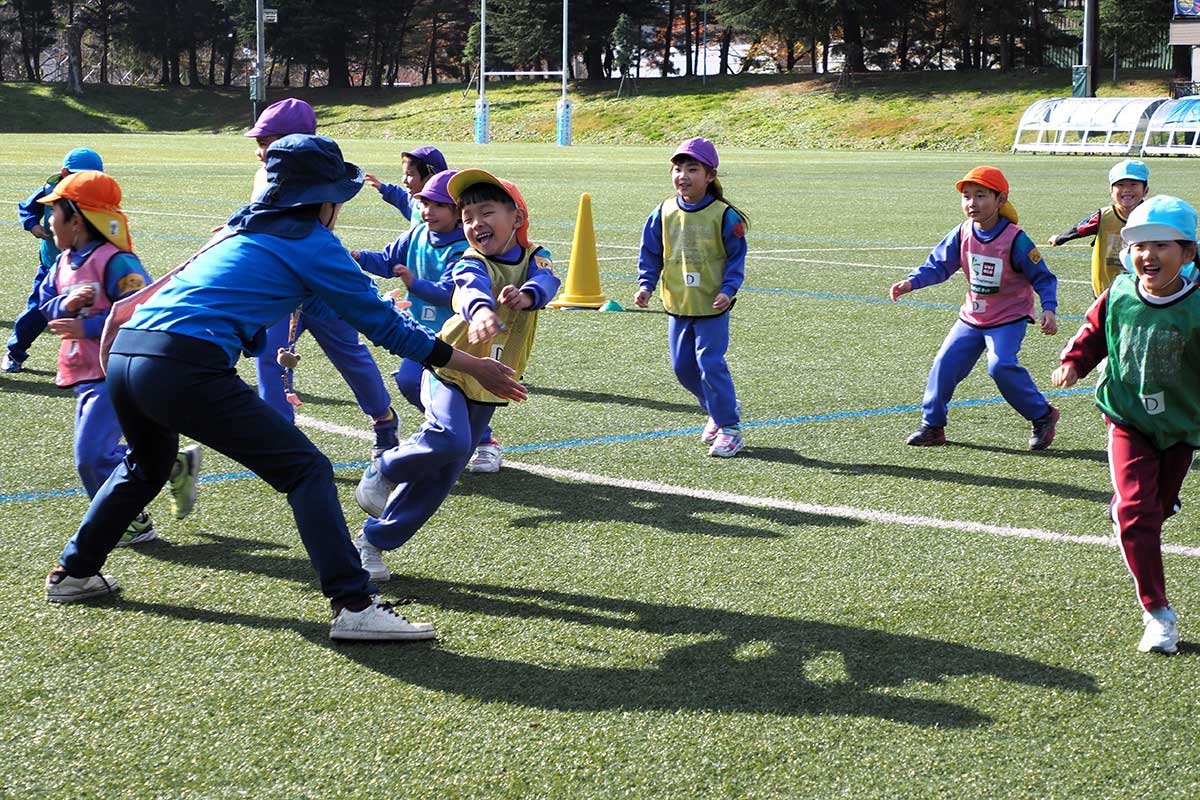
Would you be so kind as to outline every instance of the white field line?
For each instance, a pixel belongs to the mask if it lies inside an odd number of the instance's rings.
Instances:
[[[590,473],[506,460],[504,464],[509,468],[555,479],[643,491],[659,494],[707,500],[735,505],[784,510],[818,516],[856,520],[871,524],[888,524],[914,528],[920,527],[1009,538],[1033,539],[1038,541],[1112,547],[1117,546],[1115,537],[1064,534],[1041,529],[1000,526],[975,522],[863,509],[847,506],[826,506],[773,498],[752,496],[645,481],[617,478]],[[323,431],[373,442],[373,434],[365,429],[357,429],[326,422],[304,415],[296,415],[297,424]],[[1200,548],[1163,544],[1162,552],[1200,559]]]

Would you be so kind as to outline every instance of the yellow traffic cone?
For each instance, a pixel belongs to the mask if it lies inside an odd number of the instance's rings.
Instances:
[[[598,261],[591,207],[590,194],[582,193],[580,200],[573,242],[564,291],[548,306],[556,308],[587,308],[596,309],[605,303],[606,298],[601,292]]]

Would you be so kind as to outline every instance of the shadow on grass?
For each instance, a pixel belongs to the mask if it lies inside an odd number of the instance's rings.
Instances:
[[[593,522],[640,525],[675,534],[721,537],[778,538],[787,534],[726,519],[718,521],[707,517],[719,515],[735,515],[742,518],[751,517],[782,526],[856,527],[865,524],[858,520],[809,514],[785,509],[751,507],[732,502],[667,494],[651,491],[578,482],[562,481],[519,470],[504,470],[494,475],[474,476],[466,472],[455,488],[456,495],[474,495],[543,511],[515,517],[507,524],[519,528],[536,528],[546,524]]]
[[[531,394],[551,396],[574,401],[632,406],[667,412],[675,412],[699,414],[703,413],[697,403],[679,403],[642,397],[595,391],[561,389],[551,387],[529,385]]]
[[[173,618],[269,630],[291,629],[319,646],[336,646],[346,657],[391,678],[452,695],[555,711],[674,710],[765,714],[775,716],[840,715],[881,719],[920,727],[973,728],[992,723],[990,716],[970,706],[920,695],[930,692],[913,684],[938,684],[958,676],[987,675],[1012,683],[1055,691],[1098,693],[1097,681],[1090,675],[999,652],[931,639],[793,618],[515,587],[414,578],[404,580],[405,593],[416,595],[423,604],[458,613],[504,619],[522,641],[565,624],[586,626],[592,643],[581,652],[580,661],[616,651],[619,661],[630,650],[622,643],[631,636],[700,637],[704,640],[669,648],[649,668],[571,664],[570,649],[560,653],[554,665],[455,652],[452,631],[444,645],[330,645],[327,625],[254,614],[220,613],[160,603],[120,602],[112,607]]]
[[[29,380],[14,376],[4,375],[0,377],[0,392],[48,397],[71,397],[71,389],[59,387],[50,380]],[[25,368],[18,375],[23,376],[53,378],[56,372],[47,370]]]
[[[175,543],[159,538],[138,546],[136,551],[138,555],[157,560],[209,569],[216,569],[264,576],[299,583],[313,583],[315,576],[311,565],[306,559],[294,557],[294,548],[288,545],[240,537],[209,533],[200,533],[207,541],[199,543]],[[282,512],[276,523],[295,531],[295,523],[290,513]],[[299,534],[295,535],[295,546],[300,547]]]
[[[754,446],[738,457],[825,470],[834,474],[852,477],[873,476],[884,476],[999,489],[1035,490],[1052,496],[1108,504],[1112,493],[1061,483],[1021,478],[1015,478],[909,466],[869,463],[834,462],[806,457],[792,449]]]
[[[314,394],[305,390],[302,376],[294,381],[294,388],[303,405],[296,412],[302,414],[304,405],[319,406],[357,406],[356,402],[352,397],[331,397]],[[346,392],[350,392],[348,386]]]
[[[1041,451],[1034,452],[1024,448],[1016,448],[951,441],[947,444],[952,447],[1009,455],[1019,455],[1040,458],[1051,458],[1092,461],[1102,463],[1107,463],[1107,453],[1102,450],[1060,449],[1053,448]],[[1102,432],[1104,427],[1097,425],[1097,431]]]

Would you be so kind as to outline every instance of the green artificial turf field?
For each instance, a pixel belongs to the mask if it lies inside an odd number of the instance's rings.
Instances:
[[[498,475],[465,475],[437,515],[409,545],[384,557],[397,577],[382,588],[386,599],[413,598],[407,614],[437,624],[437,643],[335,646],[327,640],[328,614],[282,496],[209,450],[197,512],[177,523],[161,497],[152,507],[161,539],[113,554],[106,567],[125,587],[118,597],[63,608],[45,603],[42,582],[86,506],[72,462],[72,395],[52,385],[55,339],[39,338],[24,374],[0,376],[0,792],[1,797],[979,797],[1188,797],[1200,793],[1197,633],[1200,628],[1200,490],[1186,483],[1183,511],[1165,527],[1167,577],[1185,641],[1174,659],[1136,653],[1141,617],[1104,513],[1109,491],[1103,429],[1086,388],[1054,398],[1064,415],[1051,451],[1027,452],[1028,425],[1000,400],[982,365],[958,388],[944,449],[907,448],[930,363],[965,292],[961,277],[888,304],[883,297],[961,217],[954,180],[981,161],[1005,169],[1023,225],[1040,243],[1106,202],[1108,158],[721,149],[726,194],[752,217],[746,282],[733,313],[730,364],[745,410],[747,451],[730,461],[706,458],[697,436],[704,417],[670,372],[662,312],[543,311],[528,380],[531,399],[495,415],[508,464]],[[30,136],[0,135],[0,189],[10,210],[0,222],[0,327],[6,337],[34,274],[36,242],[16,225],[15,204],[36,188],[71,146],[93,145],[123,186],[137,252],[155,276],[187,257],[245,198],[254,168],[252,143],[237,136]],[[550,247],[565,274],[580,193],[591,193],[603,292],[629,307],[641,225],[670,188],[666,148],[446,144],[450,166],[480,165],[517,182],[532,208],[532,238]],[[368,453],[367,422],[311,337],[300,340],[301,425],[334,462],[350,529],[362,521],[352,493]],[[1051,339],[1030,328],[1021,358],[1042,388],[1091,298],[1086,241],[1043,251],[1060,280],[1060,333]],[[369,187],[343,211],[338,231],[348,248],[380,249],[406,225]],[[385,179],[399,179],[400,143],[343,140],[345,156]],[[1152,190],[1199,200],[1192,161],[1151,160]],[[421,420],[394,392],[407,432]],[[375,351],[385,376],[398,360]],[[1000,535],[1025,528],[1041,538]]]

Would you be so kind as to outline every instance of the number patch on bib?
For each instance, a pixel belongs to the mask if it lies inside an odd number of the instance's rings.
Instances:
[[[688,287],[696,287],[700,286],[701,276],[699,272],[684,272],[685,285]]]

